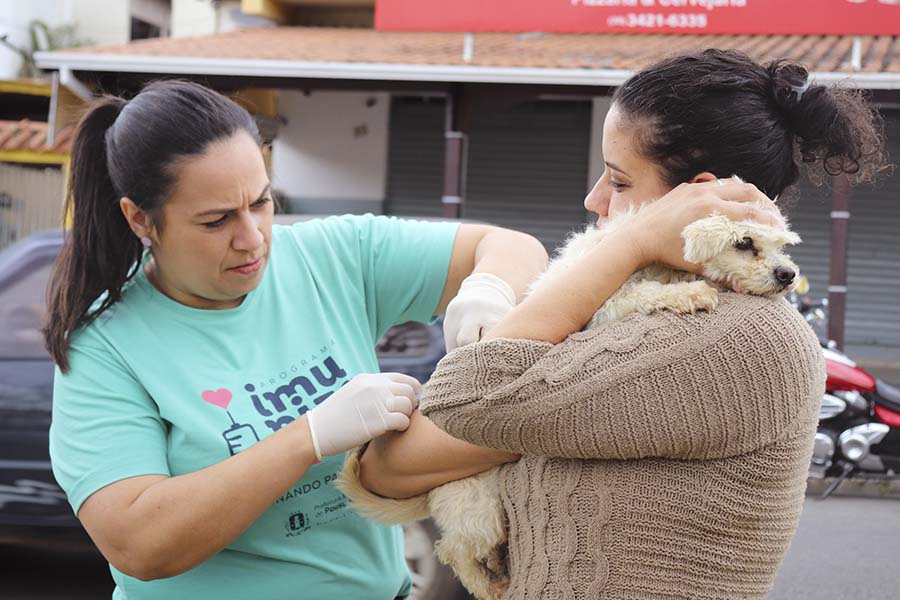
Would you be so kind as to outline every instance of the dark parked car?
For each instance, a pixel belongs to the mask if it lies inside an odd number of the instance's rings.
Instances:
[[[40,330],[44,319],[46,287],[53,263],[60,250],[63,240],[61,232],[53,231],[33,235],[0,252],[0,543],[78,547],[96,552],[92,543],[74,516],[63,492],[57,484],[51,472],[48,447],[48,431],[51,413],[53,365],[43,346]],[[382,370],[404,372],[425,381],[443,354],[443,337],[440,324],[426,325],[408,323],[393,328],[379,342],[376,349]],[[466,596],[450,571],[434,559],[433,548],[436,530],[431,522],[423,522],[405,528],[407,557],[414,579],[414,599],[441,600]]]

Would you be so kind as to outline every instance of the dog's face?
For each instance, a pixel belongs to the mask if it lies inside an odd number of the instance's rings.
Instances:
[[[800,243],[800,238],[796,233],[752,222],[734,222],[722,216],[712,216],[698,221],[688,226],[681,235],[685,241],[685,260],[703,265],[705,277],[725,285],[738,292],[766,296],[776,296],[783,295],[793,290],[796,284],[798,272],[797,266],[783,250],[785,246]]]

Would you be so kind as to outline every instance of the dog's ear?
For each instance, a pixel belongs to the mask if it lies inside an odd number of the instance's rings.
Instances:
[[[777,238],[780,242],[782,246],[787,245],[797,245],[802,241],[800,236],[796,233],[792,231],[784,230],[779,230],[777,233]]]
[[[684,257],[686,261],[698,264],[705,263],[731,246],[737,241],[736,229],[731,221],[722,215],[715,215],[694,222],[686,227],[681,234],[685,242]]]
[[[744,223],[745,227],[744,231],[738,233],[741,237],[746,236],[759,241],[760,244],[764,244],[769,247],[773,247],[780,248],[784,246],[800,244],[801,240],[800,236],[795,232],[780,228],[767,225],[752,223]]]

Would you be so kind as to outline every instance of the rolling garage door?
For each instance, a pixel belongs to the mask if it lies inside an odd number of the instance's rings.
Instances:
[[[418,217],[440,217],[443,211],[441,201],[443,190],[445,100],[416,97],[395,97],[391,101],[389,136],[387,191],[384,212],[390,215]]]
[[[890,347],[900,347],[900,217],[900,173],[895,172],[882,178],[873,186],[861,186],[851,190],[850,209],[851,213],[848,266],[848,287],[846,325],[846,343],[850,345],[874,345]],[[810,297],[826,297],[829,279],[831,190],[828,186],[817,188],[805,183],[800,186],[799,202],[789,211],[794,229],[804,238],[804,243],[792,252],[802,270],[811,280]],[[890,156],[895,162],[900,156],[900,114],[895,111],[885,112],[885,131]]]
[[[591,102],[567,100],[551,101],[533,100],[480,111],[473,120],[469,138],[468,178],[464,216],[530,233],[542,241],[549,250],[555,249],[568,233],[585,223],[584,199],[588,174],[591,125]]]
[[[586,221],[582,204],[587,180],[591,110],[590,101],[535,101],[491,104],[477,109],[469,134],[466,199],[463,217],[528,232],[542,241],[552,251],[568,233]],[[444,101],[398,97],[393,99],[391,112],[388,187],[385,212],[392,215],[437,217],[442,214],[444,135]]]

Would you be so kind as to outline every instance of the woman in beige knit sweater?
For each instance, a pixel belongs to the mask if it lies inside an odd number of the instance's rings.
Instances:
[[[586,332],[579,331],[601,304],[638,268],[657,261],[692,271],[681,257],[681,228],[715,210],[740,218],[773,219],[746,206],[721,202],[778,196],[799,177],[795,156],[808,163],[822,163],[826,172],[867,180],[881,164],[880,140],[873,113],[856,94],[810,85],[805,68],[784,61],[761,66],[739,53],[712,50],[666,60],[635,75],[617,91],[604,127],[604,174],[584,202],[602,220],[630,206],[655,200],[632,226],[618,230],[551,285],[544,286],[512,311],[478,343],[456,349],[442,361],[426,389],[418,415],[407,432],[375,441],[361,457],[361,480],[371,490],[385,496],[408,497],[501,463],[500,492],[509,523],[508,562],[511,584],[504,598],[705,599],[765,598],[793,535],[800,513],[819,400],[824,390],[824,367],[817,341],[801,317],[784,302],[726,292],[712,313],[636,315]],[[755,186],[715,181],[736,174]]]

